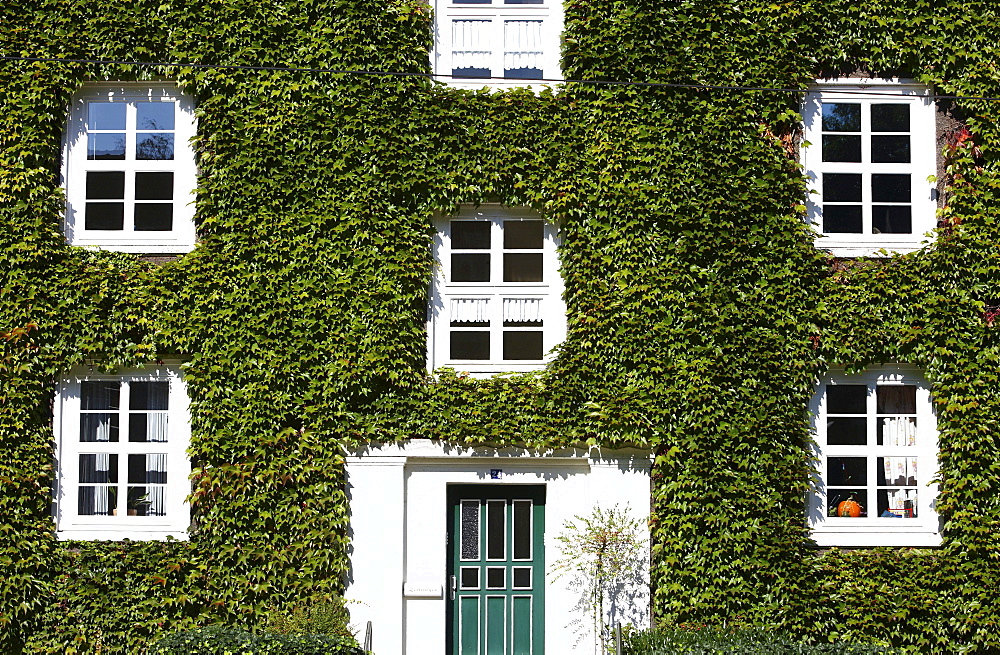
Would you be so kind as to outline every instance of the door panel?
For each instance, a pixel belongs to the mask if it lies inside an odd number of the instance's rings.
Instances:
[[[544,655],[544,529],[545,487],[541,485],[450,485],[448,492],[448,571],[451,590],[448,608],[448,652],[452,655]]]

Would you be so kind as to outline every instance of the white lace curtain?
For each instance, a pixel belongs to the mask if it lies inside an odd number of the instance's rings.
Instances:
[[[469,68],[482,68],[489,69],[491,65],[490,61],[492,52],[490,42],[491,20],[453,20],[452,25],[452,67],[460,69]]]
[[[503,320],[506,322],[541,322],[541,299],[535,298],[503,298]]]
[[[542,69],[542,20],[509,20],[504,22],[504,70],[510,70],[524,68],[533,68]]]
[[[489,322],[489,299],[481,298],[474,299],[462,298],[451,298],[450,319],[453,322]]]

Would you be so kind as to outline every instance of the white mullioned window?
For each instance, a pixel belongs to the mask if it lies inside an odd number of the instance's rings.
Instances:
[[[78,370],[65,377],[58,385],[54,426],[57,442],[57,468],[56,503],[57,535],[64,539],[161,539],[169,535],[179,539],[185,539],[190,520],[188,504],[190,465],[186,452],[190,439],[187,395],[178,367],[162,365],[107,375]]]
[[[560,78],[560,37],[562,26],[562,6],[560,0],[435,0],[435,35],[434,70],[448,84],[468,87],[495,86],[522,86],[534,80]]]
[[[429,365],[431,369],[447,366],[475,374],[536,370],[544,365],[549,352],[565,336],[565,314],[557,255],[557,228],[532,210],[507,208],[499,205],[483,205],[475,209],[465,205],[457,215],[439,218],[434,257],[439,265],[432,289],[429,317]]]
[[[916,368],[886,365],[872,368],[860,374],[830,373],[818,386],[811,408],[815,421],[817,456],[817,488],[810,498],[809,516],[815,542],[821,546],[934,546],[940,543],[939,519],[935,511],[938,437],[929,386]]]
[[[196,185],[196,166],[190,142],[196,131],[192,98],[182,94],[173,85],[140,83],[89,84],[76,96],[70,109],[63,154],[63,180],[67,201],[65,232],[70,245],[95,246],[116,251],[168,253],[191,251],[195,242],[193,196]]]
[[[839,256],[869,256],[882,249],[904,253],[920,248],[926,234],[936,227],[936,208],[933,177],[936,171],[935,144],[935,106],[928,86],[898,81],[845,79],[818,83],[807,93],[803,113],[806,141],[810,144],[802,150],[811,191],[807,203],[810,219],[819,233],[815,245]]]

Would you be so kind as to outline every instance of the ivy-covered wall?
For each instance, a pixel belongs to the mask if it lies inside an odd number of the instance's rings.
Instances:
[[[798,126],[798,95],[785,92],[575,85],[553,92],[463,93],[417,77],[2,60],[0,64],[0,343],[0,651],[134,653],[161,631],[214,621],[254,625],[269,609],[338,592],[346,566],[342,446],[360,441],[428,437],[459,442],[642,444],[657,451],[653,480],[654,609],[661,621],[763,622],[819,640],[869,637],[924,652],[991,652],[1000,648],[1000,493],[999,329],[982,316],[999,295],[1000,101],[941,101],[968,128],[946,144],[946,203],[934,244],[917,253],[866,262],[837,262],[815,250],[801,212],[807,185],[786,147]],[[858,72],[911,75],[947,95],[1000,97],[1000,12],[991,0],[567,0],[563,69],[568,78],[800,88],[821,75]],[[428,72],[432,18],[424,0],[25,0],[0,9],[0,56]],[[50,508],[54,445],[50,410],[55,380],[72,365],[127,366],[167,355],[183,355],[192,407],[193,532],[186,543],[68,543],[55,541]],[[920,365],[934,386],[941,434],[941,549],[816,550],[803,526],[810,439],[806,407],[817,375],[832,364],[856,367],[897,360]],[[88,80],[175,79],[198,100],[198,249],[161,267],[134,256],[69,248],[61,235],[60,142],[69,99]],[[446,373],[429,382],[424,371],[432,215],[463,204],[489,201],[532,206],[560,224],[569,334],[549,369],[540,375],[478,381]]]

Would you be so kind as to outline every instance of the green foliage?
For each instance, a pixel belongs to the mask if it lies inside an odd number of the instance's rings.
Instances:
[[[337,598],[326,602],[318,602],[308,605],[294,607],[290,612],[277,612],[269,616],[266,625],[266,630],[271,633],[282,634],[300,634],[304,633],[348,637],[355,637],[349,627],[350,616],[342,598]]]
[[[799,210],[807,187],[789,153],[799,96],[784,92],[568,85],[558,91],[485,93],[451,90],[419,77],[5,61],[0,63],[0,441],[0,651],[135,653],[160,634],[212,623],[257,627],[272,613],[339,593],[348,565],[342,447],[364,440],[428,437],[464,443],[640,445],[654,450],[652,537],[654,610],[662,620],[719,622],[736,615],[816,640],[876,639],[917,652],[998,650],[1000,559],[1000,343],[984,312],[1000,294],[998,230],[1000,126],[993,100],[951,102],[969,133],[944,146],[942,227],[924,251],[870,262],[834,262],[815,250]],[[908,73],[947,94],[1000,97],[998,10],[994,3],[950,0],[567,0],[563,66],[568,77],[795,88],[829,72]],[[424,0],[195,0],[25,0],[0,12],[0,55],[427,72],[433,31]],[[181,354],[192,403],[193,527],[186,543],[59,543],[54,538],[50,511],[53,474],[52,393],[60,373],[86,363],[107,370]],[[895,360],[924,366],[938,402],[944,546],[938,550],[817,551],[810,545],[802,511],[811,466],[806,408],[817,373],[832,364],[856,367]],[[160,268],[133,256],[66,247],[61,231],[60,148],[68,101],[87,80],[174,78],[198,100],[198,249]],[[433,214],[487,200],[533,207],[560,224],[569,334],[545,373],[486,380],[425,373],[425,317]]]
[[[156,642],[146,652],[151,655],[360,655],[364,653],[351,638],[314,634],[289,635],[269,634],[256,635],[235,628],[207,627],[172,634]]]
[[[752,628],[730,629],[683,625],[676,628],[662,627],[654,630],[626,633],[623,639],[623,652],[627,655],[708,655],[722,654],[741,655],[861,655],[890,654],[893,650],[877,645],[852,644],[840,642],[834,643],[807,644],[775,634],[768,629]]]

